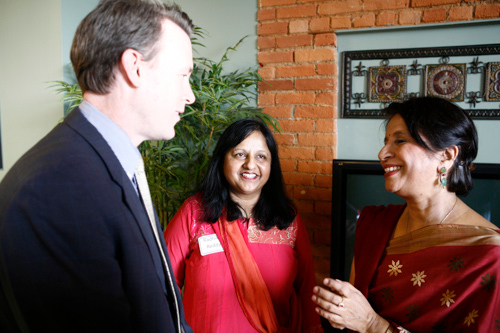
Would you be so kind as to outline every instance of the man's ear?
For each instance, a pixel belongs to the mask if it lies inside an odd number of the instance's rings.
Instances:
[[[133,87],[140,87],[140,82],[141,75],[142,55],[136,50],[130,49],[126,49],[122,54],[120,61],[120,67],[125,80]]]

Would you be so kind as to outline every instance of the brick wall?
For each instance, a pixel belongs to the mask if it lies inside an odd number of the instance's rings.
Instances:
[[[500,0],[475,1],[471,0],[258,0],[258,41],[260,74],[270,85],[262,84],[259,93],[259,105],[268,113],[279,119],[283,132],[276,135],[279,145],[285,182],[290,195],[304,219],[311,240],[317,280],[329,275],[332,159],[336,158],[337,134],[336,128],[338,91],[336,37],[335,30],[434,23],[496,18],[500,17]]]

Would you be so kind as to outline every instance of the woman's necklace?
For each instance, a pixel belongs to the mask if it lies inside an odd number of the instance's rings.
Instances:
[[[249,219],[253,217],[253,211],[252,211],[249,213],[247,213],[247,210],[243,208],[244,215],[246,219]]]
[[[437,225],[441,225],[450,215],[453,211],[457,203],[458,199],[458,197],[456,197],[455,203],[451,209],[445,216]],[[406,233],[408,233],[409,225],[410,216],[408,211],[407,220]]]

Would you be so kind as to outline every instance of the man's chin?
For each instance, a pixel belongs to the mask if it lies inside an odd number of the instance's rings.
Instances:
[[[163,136],[163,139],[160,139],[166,141],[173,139],[175,136],[175,131],[172,131],[172,133],[168,133],[168,134]]]

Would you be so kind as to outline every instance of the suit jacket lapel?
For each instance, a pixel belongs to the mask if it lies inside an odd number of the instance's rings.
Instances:
[[[166,290],[165,276],[154,237],[147,214],[130,180],[110,147],[94,126],[88,122],[78,108],[74,110],[65,118],[64,123],[71,127],[85,139],[101,157],[110,174],[111,178],[122,188],[124,198],[124,202],[128,207],[132,213],[140,229],[149,249],[150,254],[155,264],[156,270],[159,278],[162,282],[165,294]]]

